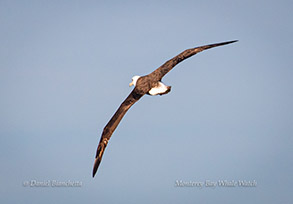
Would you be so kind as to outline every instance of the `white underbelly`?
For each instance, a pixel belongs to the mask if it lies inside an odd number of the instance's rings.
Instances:
[[[151,89],[149,92],[150,95],[156,95],[165,93],[168,89],[166,85],[165,85],[161,82],[159,82],[158,86]]]

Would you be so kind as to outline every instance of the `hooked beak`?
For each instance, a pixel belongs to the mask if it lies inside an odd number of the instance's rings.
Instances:
[[[133,84],[133,80],[130,84],[129,82],[129,86],[130,88]]]

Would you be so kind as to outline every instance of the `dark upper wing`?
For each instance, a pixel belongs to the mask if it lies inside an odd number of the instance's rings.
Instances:
[[[139,94],[137,90],[134,87],[134,89],[129,95],[123,102],[118,109],[104,128],[99,144],[97,149],[94,166],[93,169],[93,177],[94,177],[96,173],[102,158],[104,151],[111,136],[117,127],[119,123],[125,114],[131,106],[143,96],[144,95]]]
[[[219,46],[220,46],[236,42],[239,40],[233,40],[235,41],[230,41],[226,42],[211,44],[189,49],[186,50],[181,53],[173,58],[169,60],[157,69],[148,75],[152,78],[157,81],[161,80],[163,76],[169,72],[172,68],[182,61],[204,50]]]

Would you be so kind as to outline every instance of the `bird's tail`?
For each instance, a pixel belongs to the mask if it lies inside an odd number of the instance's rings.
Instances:
[[[97,171],[99,166],[102,159],[102,157],[108,142],[108,139],[106,138],[102,138],[97,149],[94,165],[93,170],[92,176],[94,177]]]

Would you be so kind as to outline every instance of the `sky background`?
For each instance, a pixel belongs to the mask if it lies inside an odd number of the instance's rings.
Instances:
[[[0,1],[0,135],[0,160],[1,164],[0,185],[0,203],[216,203],[277,203],[288,204],[293,202],[292,190],[293,172],[292,148],[293,120],[293,63],[292,56],[293,50],[292,1],[255,0],[239,1],[232,0],[164,1],[31,1]],[[145,96],[129,110],[111,138],[96,177],[92,178],[92,168],[98,141],[105,125],[132,89],[127,86],[132,76],[148,74],[165,62],[185,49],[201,45],[237,39],[240,42],[203,52],[181,63],[164,77],[163,82],[173,88],[168,95],[152,97]],[[244,180],[257,182],[257,187],[175,187],[175,180],[200,182],[225,180],[230,181]],[[40,182],[57,180],[62,182],[75,181],[83,183],[80,187],[26,187],[22,184],[35,180]]]

